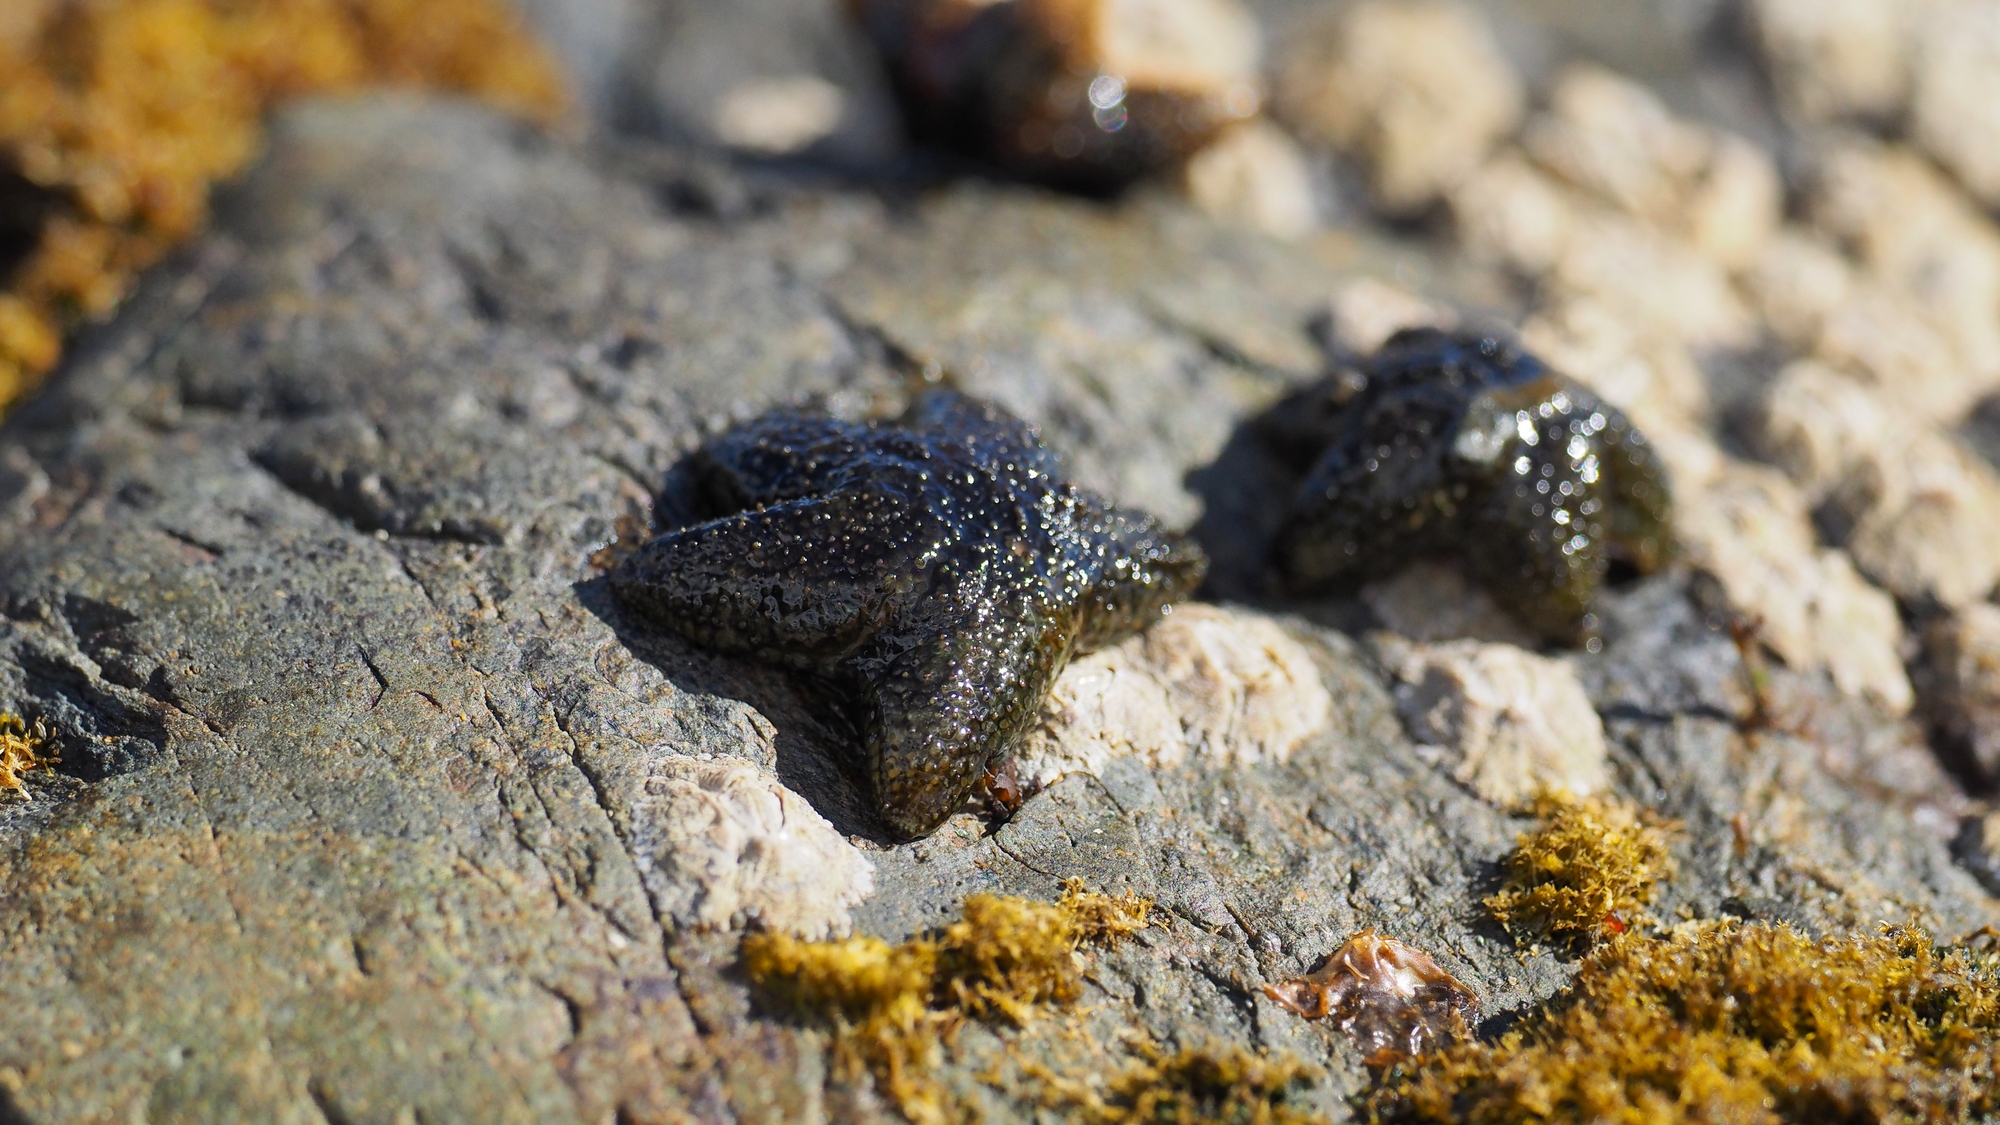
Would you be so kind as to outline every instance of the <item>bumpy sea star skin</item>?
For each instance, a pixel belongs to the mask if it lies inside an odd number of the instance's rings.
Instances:
[[[854,424],[795,409],[775,411],[723,435],[696,454],[694,466],[708,520],[647,542],[610,577],[622,602],[704,646],[798,669],[822,678],[847,700],[883,824],[906,839],[925,835],[963,805],[985,770],[1018,744],[1056,675],[1072,656],[1133,635],[1200,584],[1207,565],[1198,547],[1063,480],[1031,427],[990,405],[946,390],[924,393],[899,423]]]
[[[1660,566],[1669,547],[1670,500],[1664,469],[1641,434],[1620,413],[1533,357],[1495,338],[1422,329],[1397,334],[1368,362],[1361,385],[1332,379],[1302,392],[1271,412],[1267,433],[1279,451],[1312,465],[1277,541],[1276,562],[1291,588],[1300,592],[1339,588],[1392,572],[1418,556],[1450,556],[1526,622],[1553,639],[1575,644],[1591,637],[1596,622],[1588,608],[1614,556],[1644,571]]]

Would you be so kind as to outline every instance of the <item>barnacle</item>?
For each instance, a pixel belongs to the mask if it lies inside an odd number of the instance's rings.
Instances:
[[[1291,396],[1267,414],[1264,430],[1276,452],[1308,470],[1277,542],[1276,562],[1292,589],[1304,592],[1350,585],[1393,572],[1420,556],[1449,556],[1533,627],[1560,641],[1587,641],[1595,626],[1589,606],[1615,556],[1646,572],[1661,564],[1668,551],[1669,498],[1664,470],[1641,434],[1619,412],[1529,355],[1496,338],[1419,329],[1397,333],[1367,364],[1360,384],[1334,377]]]
[[[1384,1066],[1468,1038],[1467,1016],[1478,1013],[1478,997],[1418,949],[1368,929],[1354,936],[1312,973],[1265,986],[1266,993],[1283,1007],[1309,1019],[1332,1018],[1361,1052],[1369,1066]]]
[[[1504,860],[1505,882],[1484,904],[1505,927],[1532,937],[1581,946],[1632,927],[1653,895],[1656,884],[1672,870],[1663,832],[1629,807],[1598,800],[1545,796],[1536,800],[1532,811],[1544,821],[1537,830],[1519,836],[1516,849]]]
[[[897,423],[860,425],[802,411],[777,410],[718,438],[698,454],[694,466],[711,520],[654,538],[611,575],[612,589],[627,605],[701,644],[808,672],[848,699],[881,820],[897,836],[922,837],[965,804],[985,772],[1019,744],[1057,673],[1072,657],[1132,636],[1200,583],[1207,563],[1197,547],[1060,479],[1032,428],[990,405],[941,389],[927,393]]]
[[[1368,1097],[1371,1121],[1506,1125],[1552,1122],[1740,1122],[1750,1125],[1835,1122],[1955,1122],[1978,1119],[2000,1108],[2000,959],[1991,948],[1940,948],[1918,927],[1889,927],[1876,934],[1818,939],[1784,926],[1733,922],[1683,924],[1661,939],[1630,933],[1607,941],[1582,962],[1573,987],[1496,1041],[1451,1046],[1390,1077]]]
[[[1018,175],[1085,189],[1111,189],[1189,156],[1229,124],[1251,117],[1259,107],[1257,29],[1252,19],[1228,0],[851,0],[848,5],[882,54],[911,131],[922,141],[987,159]]]
[[[0,408],[18,396],[58,358],[62,334],[84,318],[103,313],[120,299],[137,273],[194,232],[205,218],[209,185],[238,171],[257,151],[259,117],[275,100],[378,83],[425,85],[466,91],[513,110],[548,119],[562,104],[555,68],[522,31],[514,14],[495,0],[9,0],[0,40],[0,276]]]

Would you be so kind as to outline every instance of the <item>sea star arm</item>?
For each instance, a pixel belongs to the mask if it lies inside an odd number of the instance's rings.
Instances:
[[[1083,654],[1118,643],[1138,633],[1161,617],[1163,608],[1192,596],[1206,575],[1206,557],[1184,537],[1164,530],[1153,517],[1133,517],[1086,493],[1078,508],[1077,523],[1094,559],[1089,589],[1081,601],[1082,610],[1075,650]]]
[[[881,631],[858,655],[852,666],[865,686],[857,713],[879,809],[887,827],[902,838],[927,835],[966,802],[985,768],[1016,742],[1037,714],[1041,699],[1070,651],[1074,617],[1067,613],[1038,621],[1033,614],[1010,613],[987,604],[971,617],[924,611]]]
[[[898,594],[920,579],[929,540],[911,506],[896,493],[854,491],[801,499],[732,515],[655,537],[612,575],[613,589],[625,603],[707,647],[812,668],[848,650],[878,624]]]
[[[911,406],[907,423],[912,430],[930,435],[948,435],[954,443],[962,446],[976,460],[993,468],[1008,464],[1048,477],[1054,477],[1059,467],[1054,453],[1041,445],[1036,428],[994,404],[947,389],[935,389],[922,394]]]
[[[832,490],[856,461],[864,456],[865,428],[824,416],[797,411],[778,411],[721,435],[699,449],[693,459],[694,476],[700,488],[705,512],[718,516],[753,507],[800,499]]]

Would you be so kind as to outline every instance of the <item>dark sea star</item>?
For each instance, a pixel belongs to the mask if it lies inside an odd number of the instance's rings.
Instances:
[[[1132,636],[1200,583],[1207,564],[1196,546],[1057,477],[1054,460],[1031,427],[988,404],[947,391],[931,391],[897,423],[854,424],[809,412],[777,410],[717,438],[696,455],[693,466],[708,521],[654,538],[612,574],[612,589],[624,603],[706,647],[798,669],[823,679],[847,702],[882,821],[902,838],[925,836],[965,803],[985,769],[1018,744],[1056,675],[1072,656]]]
[[[1188,158],[1227,128],[1255,114],[1259,102],[1249,75],[1233,77],[1214,68],[1231,49],[1147,17],[1111,0],[849,0],[847,6],[876,48],[913,138],[990,162],[1010,174],[1088,192],[1112,192]]]
[[[1575,644],[1595,630],[1589,606],[1614,556],[1648,572],[1661,563],[1668,549],[1669,496],[1665,472],[1643,437],[1618,411],[1524,352],[1496,339],[1424,329],[1398,333],[1368,362],[1360,386],[1332,378],[1298,393],[1269,413],[1265,431],[1275,447],[1308,471],[1277,542],[1276,562],[1292,589],[1305,592],[1348,586],[1393,572],[1418,556],[1449,556],[1530,625],[1554,639]]]

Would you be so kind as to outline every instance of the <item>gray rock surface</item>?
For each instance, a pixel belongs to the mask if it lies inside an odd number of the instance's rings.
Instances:
[[[1554,952],[1520,952],[1476,905],[1525,820],[1481,801],[1403,732],[1385,673],[1340,625],[1368,624],[1360,604],[1262,605],[1315,660],[1334,705],[1330,725],[1278,764],[1199,759],[1155,769],[1130,756],[1060,780],[995,830],[967,815],[916,845],[882,847],[808,699],[781,674],[707,654],[622,616],[601,579],[617,548],[676,512],[674,465],[707,431],[773,403],[807,395],[851,415],[892,408],[913,380],[942,372],[1037,421],[1086,483],[1195,527],[1217,558],[1216,597],[1256,601],[1261,537],[1281,492],[1240,426],[1318,364],[1308,324],[1341,279],[1377,273],[1447,298],[1453,287],[1421,254],[1346,231],[1290,249],[1212,226],[1178,205],[1144,197],[1114,207],[974,184],[915,199],[716,166],[668,149],[567,147],[459,104],[388,99],[300,105],[278,119],[266,160],[221,204],[216,229],[162,271],[0,430],[0,702],[59,731],[60,771],[30,775],[35,799],[0,806],[0,1120],[78,1122],[821,1121],[883,1118],[878,1099],[827,1081],[824,1036],[757,1015],[732,969],[737,935],[685,926],[647,782],[671,763],[707,755],[773,771],[873,861],[873,892],[852,911],[855,929],[896,940],[952,918],[972,890],[1054,897],[1064,877],[1156,897],[1172,923],[1096,960],[1085,1014],[1015,1033],[968,1028],[948,1074],[997,1121],[1030,1119],[1033,1101],[974,1079],[1007,1053],[1076,1066],[1076,1028],[1109,1045],[1131,1027],[1173,1043],[1227,1042],[1293,1051],[1329,1067],[1315,1098],[1335,1120],[1366,1076],[1338,1034],[1279,1010],[1259,985],[1309,969],[1364,924],[1420,947],[1479,993],[1491,1018],[1548,997],[1572,971]],[[1949,854],[1962,803],[1910,723],[1882,720],[1811,679],[1779,672],[1757,723],[1734,647],[1682,576],[1666,575],[1614,593],[1601,654],[1572,658],[1606,728],[1613,788],[1680,821],[1663,915],[1777,917],[1820,931],[1918,915],[1951,936],[2000,920],[2000,907]]]

